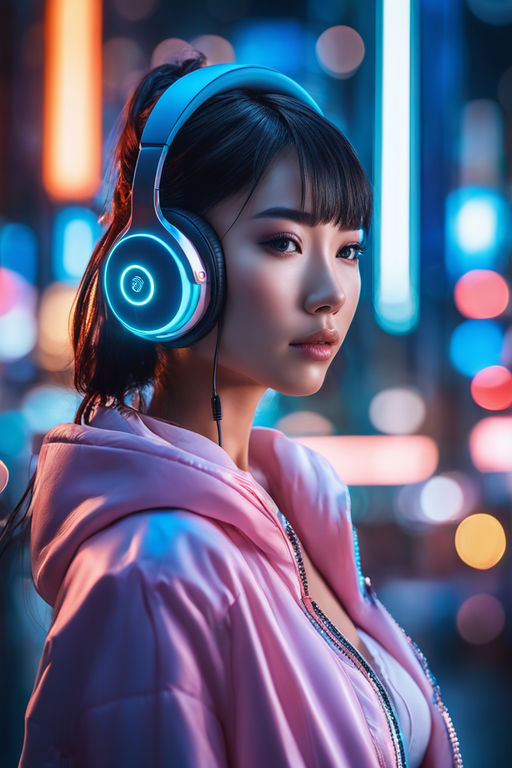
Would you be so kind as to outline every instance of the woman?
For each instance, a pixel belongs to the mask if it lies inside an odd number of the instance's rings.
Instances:
[[[103,282],[109,250],[130,219],[131,192],[142,129],[157,99],[175,80],[206,65],[203,54],[177,65],[166,65],[146,75],[130,100],[116,155],[118,173],[108,228],[94,252],[79,289],[74,317],[75,383],[85,396],[74,422],[51,429],[41,447],[31,506],[31,555],[35,586],[54,612],[27,712],[21,766],[175,766],[179,767],[374,768],[388,766],[439,768],[461,764],[453,726],[422,657],[383,607],[359,569],[347,489],[326,460],[276,430],[252,427],[255,407],[267,388],[299,397],[318,392],[352,322],[360,292],[358,260],[370,222],[371,188],[345,137],[318,112],[290,96],[235,88],[212,97],[196,110],[174,138],[163,168],[159,194],[162,210],[193,211],[218,238],[224,255],[228,296],[217,324],[205,336],[183,348],[152,342],[128,332],[106,300]],[[129,282],[134,292],[143,290],[143,271]],[[214,413],[210,409],[211,371],[214,358]],[[154,392],[147,406],[143,389],[149,384]],[[222,399],[222,441],[219,426],[218,397]],[[135,392],[137,409],[125,402]]]

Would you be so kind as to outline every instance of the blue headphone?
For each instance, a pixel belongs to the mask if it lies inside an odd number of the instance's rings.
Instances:
[[[113,244],[104,261],[103,286],[107,306],[123,326],[136,336],[172,347],[187,347],[208,334],[218,320],[224,304],[226,289],[224,257],[220,240],[207,222],[192,212],[177,208],[161,209],[159,192],[162,170],[169,147],[180,128],[199,106],[216,94],[236,88],[244,88],[290,95],[322,114],[321,109],[305,90],[290,78],[266,67],[225,64],[217,64],[194,70],[175,81],[161,96],[150,113],[143,132],[132,185],[131,219]]]

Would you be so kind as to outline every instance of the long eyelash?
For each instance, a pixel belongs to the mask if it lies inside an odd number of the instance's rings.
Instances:
[[[277,242],[283,240],[287,240],[293,243],[296,248],[300,249],[301,247],[299,242],[292,236],[286,233],[281,233],[263,242],[262,245],[268,246],[272,247]],[[353,248],[356,250],[357,254],[356,258],[348,259],[350,261],[358,261],[360,256],[366,252],[367,248],[366,244],[356,242],[354,243],[349,243],[342,248],[339,252],[340,252],[348,248]],[[276,247],[277,251],[284,254],[289,253],[286,251],[282,251]]]
[[[357,242],[355,243],[350,243],[344,246],[339,252],[340,252],[346,249],[351,249],[351,248],[355,249],[357,254],[355,258],[347,260],[352,261],[358,261],[361,255],[365,253],[367,249],[367,246]]]
[[[292,237],[286,233],[282,233],[271,238],[263,242],[262,245],[268,246],[272,247],[277,242],[283,240],[287,240],[293,243],[295,247],[300,249],[300,244]],[[278,252],[286,254],[286,251],[281,251],[280,249],[276,248]]]

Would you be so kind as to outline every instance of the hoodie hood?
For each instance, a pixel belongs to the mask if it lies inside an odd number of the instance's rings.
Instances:
[[[355,554],[347,488],[323,457],[274,429],[253,426],[249,444],[249,472],[240,470],[225,450],[211,440],[199,434],[127,408],[97,407],[89,425],[68,423],[57,426],[48,432],[41,445],[31,506],[31,560],[35,587],[44,600],[53,606],[66,571],[80,545],[90,536],[130,514],[151,509],[183,509],[237,528],[270,558],[293,590],[300,594],[300,587],[290,547],[276,514],[278,510],[288,519],[319,569],[345,603],[362,600],[359,564]],[[265,478],[274,495],[272,499],[257,479]]]

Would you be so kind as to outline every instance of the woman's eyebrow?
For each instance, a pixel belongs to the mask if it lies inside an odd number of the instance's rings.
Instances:
[[[261,218],[265,217],[276,218],[286,218],[309,226],[313,226],[313,218],[312,214],[304,211],[301,211],[285,207],[273,207],[257,213],[251,218]]]

